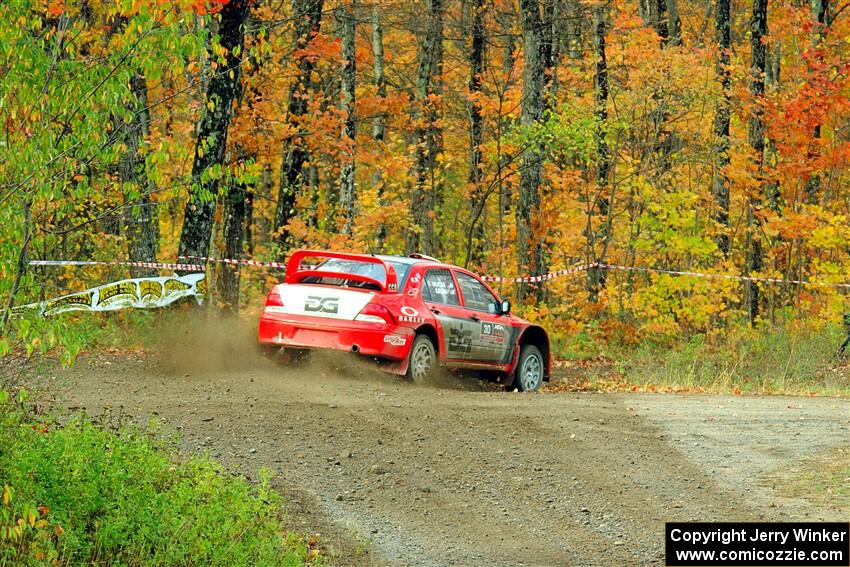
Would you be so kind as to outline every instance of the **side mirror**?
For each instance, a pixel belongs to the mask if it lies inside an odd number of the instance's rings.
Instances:
[[[500,313],[506,315],[510,313],[511,308],[511,304],[510,300],[504,300],[501,302],[500,309]]]

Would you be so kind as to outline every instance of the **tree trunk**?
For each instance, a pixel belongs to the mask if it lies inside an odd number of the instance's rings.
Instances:
[[[716,160],[712,191],[716,207],[712,211],[712,218],[719,225],[715,243],[725,258],[730,254],[729,219],[729,206],[730,202],[728,181],[725,170],[729,164],[730,106],[730,49],[731,39],[730,16],[730,0],[717,0],[715,15],[715,29],[718,51],[717,74],[721,89],[716,105],[713,129],[714,139],[714,153]]]
[[[485,37],[484,21],[485,9],[484,0],[474,0],[471,29],[470,72],[469,90],[470,98],[469,108],[470,124],[469,183],[472,188],[470,203],[470,222],[465,267],[471,263],[480,267],[484,253],[484,222],[482,218],[486,205],[486,199],[481,182],[481,148],[483,136],[483,121],[482,110],[479,98],[482,90],[484,63]]]
[[[432,256],[437,253],[438,243],[434,220],[439,211],[442,199],[442,184],[438,170],[438,155],[442,153],[443,145],[441,128],[438,124],[440,114],[435,99],[442,93],[444,0],[426,0],[427,8],[427,28],[420,48],[417,81],[417,94],[422,113],[417,122],[416,133],[417,144],[416,151],[416,177],[411,206],[412,217],[416,228],[410,235],[408,246],[411,252],[419,250]]]
[[[559,12],[560,0],[543,0],[542,13],[543,39],[542,50],[545,73],[544,80],[544,112],[556,107],[558,86],[557,75],[557,66],[560,55],[560,38],[557,32],[560,16]]]
[[[244,237],[247,253],[249,257],[252,257],[254,253],[254,239],[253,234],[254,212],[254,205],[255,189],[248,191],[245,197],[245,214]]]
[[[638,11],[646,26],[652,27],[655,31],[659,38],[661,45],[664,46],[668,43],[669,37],[669,29],[667,11],[668,9],[666,0],[639,0],[638,5]]]
[[[341,98],[342,108],[346,115],[343,134],[350,142],[350,151],[343,158],[345,162],[341,170],[339,183],[340,193],[339,197],[340,209],[345,218],[342,233],[350,235],[353,231],[353,227],[355,219],[355,140],[356,135],[355,112],[355,90],[356,74],[355,51],[355,18],[356,0],[350,0],[350,4],[344,3],[339,8],[342,27],[342,49],[343,65],[341,71]]]
[[[749,92],[753,103],[753,107],[748,123],[748,141],[753,151],[755,161],[758,189],[748,197],[747,223],[747,257],[745,263],[745,275],[762,270],[763,256],[760,235],[760,225],[759,214],[761,203],[761,192],[765,142],[765,131],[763,115],[764,109],[765,75],[767,59],[766,45],[763,40],[767,35],[767,10],[768,0],[753,0],[752,15],[750,22],[750,33],[752,57],[750,72]],[[744,296],[750,321],[754,323],[759,311],[759,287],[755,282],[745,281]]]
[[[609,92],[606,50],[606,23],[603,8],[597,8],[594,13],[594,51],[596,66],[594,92],[596,123],[596,134],[597,167],[596,176],[597,192],[594,207],[597,219],[600,224],[597,228],[589,225],[588,240],[592,262],[605,264],[610,235],[610,204],[608,181],[611,165],[610,149],[605,134],[608,116],[607,105]],[[604,289],[606,280],[606,270],[596,267],[588,270],[588,288],[590,302],[598,302],[600,290]]]
[[[223,221],[224,254],[226,258],[239,259],[243,257],[243,246],[245,230],[246,208],[248,189],[243,183],[234,180],[224,200]],[[239,307],[240,265],[222,265],[219,271],[218,282],[219,296],[223,310],[234,314],[238,313]]]
[[[765,75],[765,81],[767,85],[771,85],[772,92],[778,92],[780,88],[781,70],[781,43],[775,39],[773,56],[771,61],[768,60]],[[767,201],[767,205],[773,210],[777,212],[781,210],[781,192],[779,184],[776,179],[772,179],[765,187],[765,194]],[[774,139],[768,138],[767,140],[765,162],[775,164],[777,151]]]
[[[145,138],[149,131],[149,112],[147,106],[147,89],[145,77],[137,73],[130,79],[130,89],[136,101],[136,111],[131,122],[120,125],[125,130],[123,139],[126,149],[119,159],[118,172],[121,183],[133,186],[138,193],[137,199],[123,191],[125,210],[124,219],[129,261],[140,262],[156,262],[156,256],[158,240],[158,215],[151,198],[152,185],[147,176],[143,147]],[[157,270],[131,267],[130,272],[133,277],[157,276]]]
[[[542,232],[542,220],[539,216],[541,202],[540,189],[542,170],[542,156],[536,152],[527,150],[523,153],[520,177],[519,195],[517,207],[517,242],[519,270],[521,274],[527,271],[533,275],[546,273],[545,245]],[[541,18],[538,0],[521,0],[520,4],[524,42],[523,96],[521,106],[521,124],[527,128],[543,119],[544,103],[544,88],[546,69],[543,22]],[[518,300],[522,302],[529,293],[529,284],[519,284],[517,291]],[[533,289],[538,300],[543,298],[543,284],[536,284]]]
[[[372,7],[372,45],[374,78],[377,96],[384,100],[387,95],[384,68],[383,31],[380,16],[380,5],[377,1]],[[384,141],[386,130],[386,118],[382,109],[374,120],[372,136],[379,146]],[[373,185],[377,188],[378,204],[384,206],[384,187],[382,171],[380,165],[376,164],[373,176]],[[382,250],[386,235],[386,228],[382,221],[377,230],[377,249]]]
[[[288,104],[288,120],[299,126],[300,132],[291,139],[284,142],[283,149],[283,157],[280,170],[280,187],[273,228],[277,236],[277,243],[284,252],[291,244],[288,223],[295,215],[296,198],[303,183],[303,168],[308,156],[306,147],[302,138],[305,134],[301,124],[308,111],[308,100],[307,93],[315,65],[312,59],[304,54],[304,50],[314,35],[319,31],[324,0],[292,0],[293,5],[295,36],[293,50],[298,51],[298,71],[290,90]]]
[[[186,206],[178,254],[182,256],[207,256],[210,245],[218,184],[217,179],[203,177],[211,166],[222,166],[229,124],[233,113],[232,104],[239,92],[242,48],[244,41],[244,23],[249,12],[247,0],[231,0],[221,9],[219,28],[220,45],[226,50],[226,62],[210,79],[206,96],[206,103],[200,125],[192,168],[192,190]]]
[[[669,45],[674,46],[678,46],[682,44],[681,27],[681,21],[678,6],[678,0],[666,0],[667,17],[669,40]]]
[[[828,17],[829,0],[811,0],[812,18],[815,25],[814,34],[812,40],[812,46],[815,50],[819,49],[824,37],[828,23],[827,15]],[[807,203],[814,204],[818,202],[820,194],[821,180],[819,173],[812,173],[806,183],[804,191],[804,196]],[[819,153],[819,148],[821,136],[821,124],[814,124],[808,157],[809,161],[816,159]]]

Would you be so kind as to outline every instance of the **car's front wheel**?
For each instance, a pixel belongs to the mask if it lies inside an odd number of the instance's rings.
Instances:
[[[425,382],[428,378],[432,376],[438,364],[436,350],[434,345],[430,338],[425,335],[417,335],[415,338],[411,347],[409,362],[407,373],[407,377],[415,383],[419,384]]]
[[[539,349],[535,345],[526,344],[521,347],[518,365],[516,371],[516,377],[513,385],[520,391],[533,391],[538,390],[541,386],[543,381],[545,370],[544,359]]]

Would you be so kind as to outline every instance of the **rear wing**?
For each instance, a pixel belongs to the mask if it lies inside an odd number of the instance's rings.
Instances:
[[[322,277],[353,280],[376,285],[383,292],[394,293],[398,291],[398,284],[396,272],[391,264],[377,257],[370,255],[311,250],[296,250],[290,257],[287,262],[285,282],[289,284],[299,283],[310,277]],[[304,258],[337,259],[350,260],[360,262],[376,264],[382,266],[386,275],[385,281],[358,274],[317,269],[302,266]]]

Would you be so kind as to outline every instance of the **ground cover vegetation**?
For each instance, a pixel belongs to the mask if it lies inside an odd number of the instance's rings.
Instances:
[[[0,565],[68,565],[91,564],[128,565],[289,565],[320,564],[323,560],[318,548],[283,529],[279,495],[269,487],[269,476],[265,474],[255,486],[226,472],[221,466],[205,457],[178,458],[170,435],[153,421],[142,429],[109,414],[95,419],[79,414],[64,417],[61,424],[48,415],[37,415],[24,389],[12,395],[0,390]]]

